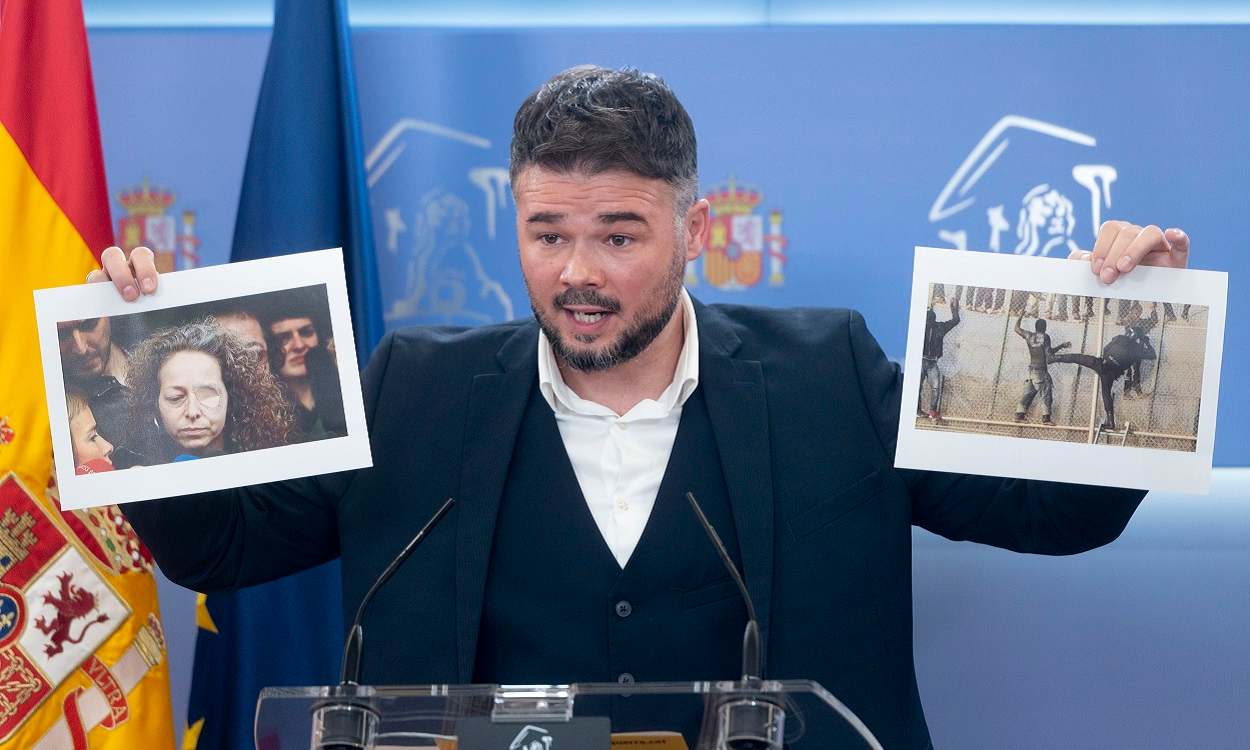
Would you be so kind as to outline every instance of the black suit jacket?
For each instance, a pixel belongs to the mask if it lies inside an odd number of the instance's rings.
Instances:
[[[768,677],[817,679],[861,716],[888,748],[923,747],[929,743],[912,662],[911,525],[916,524],[949,538],[1044,554],[1071,554],[1106,544],[1122,531],[1144,492],[895,469],[892,462],[903,380],[899,367],[886,359],[858,313],[845,310],[696,305],[700,343],[700,379],[728,487],[746,581],[761,620]],[[200,591],[247,586],[342,556],[345,617],[349,617],[371,582],[446,497],[455,496],[459,505],[375,599],[367,619],[364,680],[376,683],[468,682],[471,678],[496,515],[521,415],[536,378],[537,325],[529,320],[471,329],[408,329],[385,337],[363,377],[374,464],[370,469],[128,506],[125,512],[170,579]],[[534,674],[533,682],[559,681],[559,675]]]

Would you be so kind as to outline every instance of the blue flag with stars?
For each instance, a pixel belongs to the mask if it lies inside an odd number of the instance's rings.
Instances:
[[[383,328],[345,0],[277,0],[270,47],[257,105],[236,222],[232,260],[246,260],[330,247],[342,246],[358,361],[362,366],[383,332]],[[260,689],[268,686],[336,683],[343,632],[339,565],[337,561],[267,584],[199,598],[197,620],[199,626],[184,748],[200,750],[253,747],[253,712]]]

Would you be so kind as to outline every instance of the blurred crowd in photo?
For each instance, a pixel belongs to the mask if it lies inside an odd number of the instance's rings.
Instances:
[[[347,432],[325,285],[316,285],[140,313],[58,322],[58,333],[75,473],[85,474],[191,460],[345,436]]]

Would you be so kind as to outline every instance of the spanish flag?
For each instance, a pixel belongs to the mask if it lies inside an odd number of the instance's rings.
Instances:
[[[173,741],[167,658],[150,557],[116,507],[61,512],[53,479],[51,441],[41,373],[32,290],[81,282],[98,264],[100,250],[113,243],[87,45],[80,0],[0,0],[0,750],[172,748]]]

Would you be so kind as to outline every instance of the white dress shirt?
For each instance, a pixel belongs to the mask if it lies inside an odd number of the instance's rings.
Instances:
[[[620,417],[607,407],[580,397],[565,384],[547,337],[540,334],[538,344],[538,374],[541,394],[554,411],[561,438],[591,513],[607,545],[620,566],[624,568],[637,545],[654,506],[676,436],[683,406],[698,384],[698,338],[693,303],[683,287],[679,303],[684,313],[684,342],[671,383],[657,399],[644,399]]]

